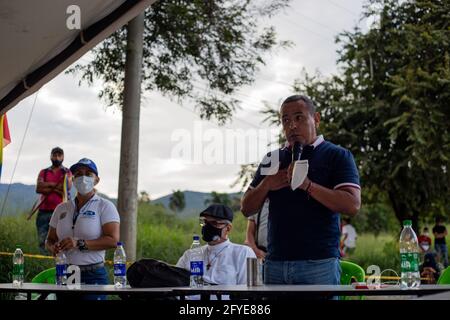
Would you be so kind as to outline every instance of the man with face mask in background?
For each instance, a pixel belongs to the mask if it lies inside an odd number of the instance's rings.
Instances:
[[[97,195],[94,187],[100,181],[96,164],[90,159],[83,158],[70,167],[74,177],[74,184],[77,190],[77,195],[75,199],[61,204],[57,206],[51,218],[46,244],[47,249],[54,255],[61,251],[65,253],[69,265],[76,265],[80,267],[82,284],[95,284],[104,285],[108,284],[108,275],[104,266],[105,256],[105,250],[115,248],[120,236],[120,219],[118,211],[112,202]],[[107,296],[95,295],[89,295],[82,298],[89,300],[104,300]]]
[[[71,187],[71,179],[72,175],[70,171],[62,165],[64,158],[64,153],[62,149],[58,147],[54,147],[51,151],[50,159],[53,165],[45,169],[41,170],[38,176],[36,188],[37,193],[41,194],[41,198],[39,199],[38,212],[36,220],[36,224],[39,243],[39,248],[42,254],[47,254],[45,247],[45,240],[48,232],[50,219],[57,205],[58,205],[63,201],[64,185],[65,178],[67,175],[67,192]]]
[[[200,220],[202,227],[202,239],[208,244],[201,247],[203,255],[204,275],[204,281],[213,284],[227,285],[246,284],[246,261],[247,257],[255,258],[256,256],[252,249],[247,246],[232,243],[229,239],[229,235],[232,229],[233,212],[229,207],[219,204],[213,204],[200,213]],[[176,266],[189,270],[192,250],[188,249],[179,260]]]

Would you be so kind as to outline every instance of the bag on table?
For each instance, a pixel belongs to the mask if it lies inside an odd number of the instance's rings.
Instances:
[[[131,287],[142,288],[162,287],[166,287],[189,286],[190,280],[190,271],[165,263],[165,262],[153,259],[142,259],[137,261],[130,266],[127,271],[127,279]]]

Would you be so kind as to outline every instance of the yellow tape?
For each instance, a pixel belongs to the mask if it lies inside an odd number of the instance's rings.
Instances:
[[[53,260],[54,258],[55,257],[42,255],[32,254],[24,254],[24,257],[30,258],[41,259]],[[15,253],[4,252],[0,252],[0,256],[13,256],[14,254]],[[109,260],[107,260],[106,259],[105,264],[112,265],[114,264],[113,261]],[[131,262],[127,261],[127,266],[131,265],[134,262]]]

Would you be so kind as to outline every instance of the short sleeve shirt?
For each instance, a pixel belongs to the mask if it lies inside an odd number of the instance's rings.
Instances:
[[[64,180],[65,173],[69,179],[73,174],[67,168],[63,167],[61,169],[54,171],[49,166],[49,168],[41,170],[39,174],[38,179],[45,182],[62,183]],[[44,200],[38,209],[48,211],[52,211],[61,203],[63,199],[62,199],[61,195],[55,192],[51,192],[50,194],[46,195]]]
[[[311,197],[303,190],[286,188],[268,192],[269,206],[268,243],[268,260],[314,260],[340,257],[339,249],[340,235],[340,214],[329,209]],[[318,137],[319,143],[304,147],[301,156],[301,160],[308,160],[309,165],[308,178],[314,183],[330,189],[338,189],[342,187],[349,187],[360,188],[359,174],[353,156],[350,151]],[[249,188],[255,188],[271,172],[272,168],[286,169],[292,161],[292,153],[290,148],[286,147],[268,153],[258,168]]]
[[[59,241],[63,240],[64,238],[71,237],[76,239],[93,240],[100,238],[102,234],[102,226],[108,223],[113,222],[121,223],[118,211],[112,202],[95,194],[77,213],[75,200],[68,201],[57,206],[51,218],[49,225],[56,229],[56,233]],[[105,258],[105,250],[94,250],[80,251],[77,247],[66,252],[69,264],[82,265],[86,265],[103,262]]]

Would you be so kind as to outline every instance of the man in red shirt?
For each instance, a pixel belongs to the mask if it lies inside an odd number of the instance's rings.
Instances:
[[[62,164],[64,157],[64,153],[62,149],[58,147],[54,147],[51,152],[50,159],[53,164],[49,167],[40,171],[37,181],[36,190],[41,196],[38,215],[36,219],[36,224],[40,250],[42,254],[46,254],[45,243],[49,227],[49,222],[55,208],[63,201],[65,188],[64,187],[65,178],[67,175],[67,181],[66,190],[68,194],[71,187],[72,181],[71,182],[72,175],[69,169],[65,168]]]

